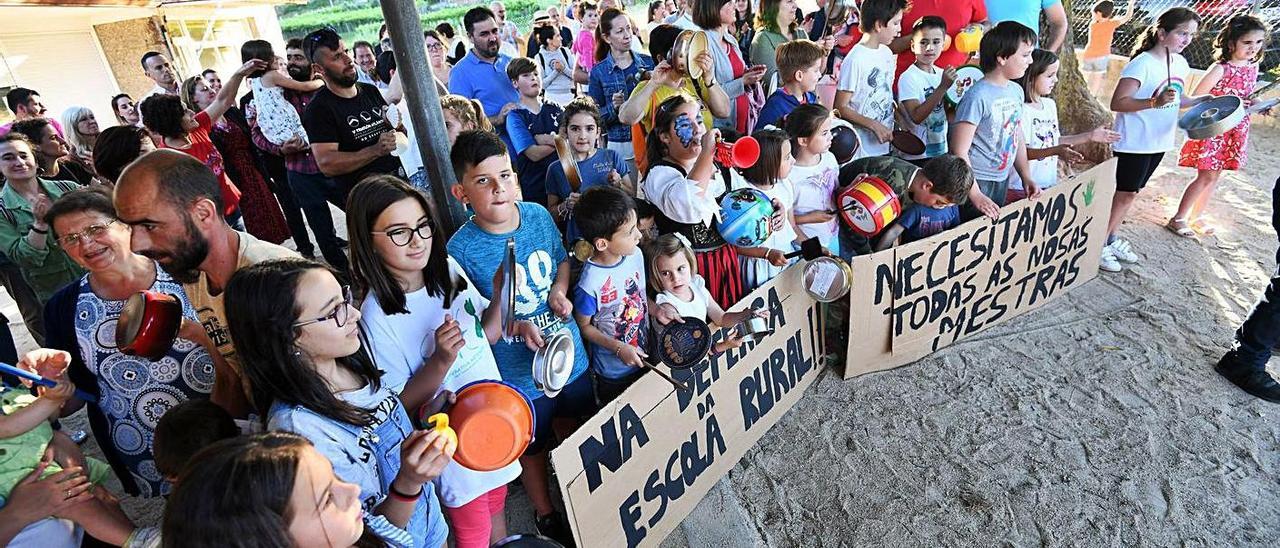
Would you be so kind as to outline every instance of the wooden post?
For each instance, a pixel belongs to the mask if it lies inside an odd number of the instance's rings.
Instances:
[[[394,48],[397,71],[403,86],[404,97],[417,139],[415,144],[421,153],[430,191],[428,195],[441,228],[447,237],[437,243],[445,242],[468,218],[465,208],[448,190],[457,180],[449,159],[450,147],[433,73],[426,55],[421,21],[413,0],[380,0],[381,7]]]

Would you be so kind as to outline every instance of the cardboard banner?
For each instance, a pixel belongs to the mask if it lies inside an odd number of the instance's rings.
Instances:
[[[932,237],[852,260],[855,285],[851,292],[848,357],[844,375],[846,379],[907,364],[983,330],[1040,307],[1097,276],[1100,253],[1104,245],[1115,183],[1115,163],[1113,159],[1045,191],[1037,201],[1020,201],[1004,208],[995,223],[984,217]]]
[[[791,408],[817,377],[821,342],[818,305],[803,289],[802,268],[792,267],[741,301],[734,309],[761,308],[770,311],[773,333],[759,341],[705,360],[691,371],[674,374],[691,388],[680,392],[654,374],[645,375],[550,454],[578,547],[657,546],[777,420]],[[724,329],[713,336],[718,341],[724,336]]]

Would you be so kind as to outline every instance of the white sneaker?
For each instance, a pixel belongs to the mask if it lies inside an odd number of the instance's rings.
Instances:
[[[1131,245],[1127,240],[1119,239],[1115,239],[1109,246],[1115,258],[1121,261],[1129,263],[1135,263],[1139,262],[1140,258],[1132,249]]]
[[[1099,268],[1104,271],[1114,273],[1119,272],[1124,268],[1114,254],[1110,246],[1104,246],[1100,259]]]

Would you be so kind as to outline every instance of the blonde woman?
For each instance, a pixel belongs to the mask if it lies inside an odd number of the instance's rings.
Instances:
[[[94,114],[89,108],[81,106],[73,106],[65,110],[62,114],[60,120],[65,132],[65,140],[73,156],[86,166],[93,166],[92,157],[93,149],[100,131]]]

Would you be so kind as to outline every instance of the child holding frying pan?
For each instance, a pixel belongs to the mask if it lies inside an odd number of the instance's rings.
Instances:
[[[647,247],[648,263],[648,280],[651,287],[657,294],[655,301],[659,307],[681,317],[694,317],[719,326],[735,326],[755,315],[764,315],[750,310],[728,313],[710,296],[705,278],[698,274],[694,253],[685,237],[677,233],[660,235]],[[718,342],[713,349],[713,353],[721,353],[741,346],[744,341],[740,335]]]

